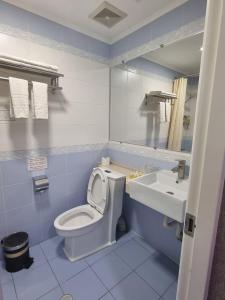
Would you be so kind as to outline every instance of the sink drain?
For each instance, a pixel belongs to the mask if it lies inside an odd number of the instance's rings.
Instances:
[[[73,300],[73,297],[71,295],[67,294],[66,295],[62,295],[64,296],[60,299],[63,300]]]

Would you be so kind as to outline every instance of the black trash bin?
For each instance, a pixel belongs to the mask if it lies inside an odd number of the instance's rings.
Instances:
[[[29,268],[32,264],[34,259],[30,257],[29,252],[29,241],[28,234],[25,232],[17,232],[2,239],[1,244],[3,248],[3,251],[5,263],[5,267],[8,272],[17,272],[23,269],[24,268]]]

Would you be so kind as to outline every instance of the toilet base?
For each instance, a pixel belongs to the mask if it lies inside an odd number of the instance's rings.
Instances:
[[[74,262],[84,258],[95,253],[113,245],[117,242],[116,241],[112,241],[114,242],[111,242],[99,247],[99,248],[93,250],[88,252],[89,253],[82,254],[78,256],[74,257],[70,256],[65,247],[64,246],[63,250],[66,256],[69,260],[69,261]]]
[[[64,244],[64,252],[67,258],[72,262],[78,260],[96,252],[106,247],[110,246],[116,242],[116,234],[109,235],[108,230],[107,218],[103,218],[102,221],[92,226],[90,231],[85,234],[69,237],[65,237]]]

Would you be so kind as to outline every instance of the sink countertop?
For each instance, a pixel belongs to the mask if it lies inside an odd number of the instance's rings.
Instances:
[[[126,192],[129,193],[129,185],[128,183],[133,180],[138,178],[139,177],[144,175],[144,172],[139,171],[133,168],[131,168],[114,163],[112,163],[108,166],[104,166],[107,167],[109,169],[113,170],[125,175],[126,177]],[[138,174],[135,174],[136,173]]]

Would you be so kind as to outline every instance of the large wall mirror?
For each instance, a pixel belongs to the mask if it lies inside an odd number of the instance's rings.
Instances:
[[[111,69],[111,93],[110,116],[110,140],[176,151],[191,152],[198,86],[203,37],[203,32],[166,46],[162,45],[157,49],[130,61],[128,61]]]

